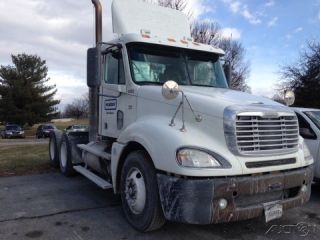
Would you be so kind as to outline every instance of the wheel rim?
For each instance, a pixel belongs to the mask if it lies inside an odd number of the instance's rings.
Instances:
[[[140,171],[136,168],[132,168],[127,175],[126,179],[125,194],[126,200],[129,207],[131,211],[135,214],[140,214],[144,210],[146,199],[146,191],[145,182],[143,176]]]
[[[50,149],[49,147],[50,151],[50,156],[51,160],[54,160],[55,156],[55,144],[53,139],[51,139],[50,144]]]
[[[67,143],[63,142],[61,144],[60,159],[62,167],[65,168],[67,164],[67,157],[66,144]]]

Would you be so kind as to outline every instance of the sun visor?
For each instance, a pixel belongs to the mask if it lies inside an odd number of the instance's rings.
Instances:
[[[171,37],[181,39],[191,37],[189,21],[186,15],[179,11],[159,6],[155,4],[146,3],[141,0],[113,0],[112,7],[112,12],[113,32],[117,34],[126,34],[135,33],[139,34],[142,32],[150,32],[151,36],[166,37]]]

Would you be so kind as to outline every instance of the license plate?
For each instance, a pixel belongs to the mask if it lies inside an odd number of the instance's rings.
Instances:
[[[271,221],[275,219],[281,218],[283,213],[283,208],[281,204],[277,203],[266,203],[268,204],[264,204],[265,219],[267,223],[268,222]]]

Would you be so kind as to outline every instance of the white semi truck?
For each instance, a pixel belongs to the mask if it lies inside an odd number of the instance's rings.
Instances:
[[[71,176],[78,172],[104,189],[112,188],[115,194],[121,194],[124,215],[133,227],[144,232],[160,228],[167,220],[195,224],[208,224],[235,221],[265,216],[266,221],[281,217],[284,210],[302,205],[309,200],[313,175],[313,160],[299,132],[297,118],[294,112],[288,108],[267,99],[229,89],[221,59],[224,54],[224,50],[192,41],[187,17],[178,11],[135,0],[114,0],[112,6],[113,31],[118,37],[108,42],[102,42],[102,10],[99,0],[92,0],[96,11],[96,47],[88,49],[87,70],[90,104],[90,119],[89,132],[74,132],[64,133],[56,131],[50,135],[49,153],[52,164],[60,168],[64,175]]]

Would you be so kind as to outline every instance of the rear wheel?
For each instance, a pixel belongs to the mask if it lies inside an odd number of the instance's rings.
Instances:
[[[58,146],[56,136],[53,132],[50,136],[49,141],[49,155],[50,163],[53,167],[58,168],[59,166],[59,157]]]
[[[165,221],[160,203],[158,188],[155,169],[149,156],[145,151],[137,151],[129,154],[125,161],[121,175],[121,195],[123,210],[128,222],[136,229],[143,232],[146,232],[158,229],[164,225]]]
[[[67,135],[63,133],[62,138],[59,146],[59,150],[60,168],[62,174],[68,177],[75,175],[75,170],[73,169],[72,158],[72,151],[71,147],[70,142]]]

